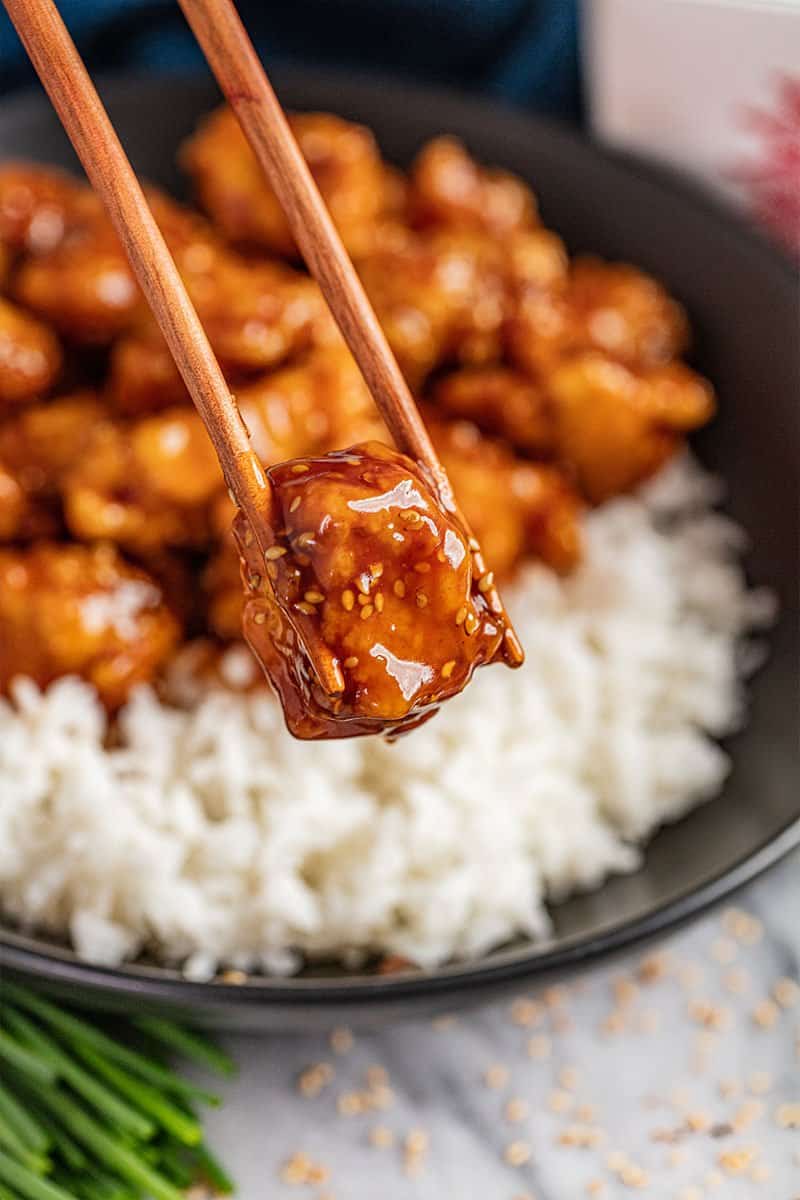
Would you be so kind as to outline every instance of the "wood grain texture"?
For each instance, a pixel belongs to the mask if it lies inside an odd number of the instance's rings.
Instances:
[[[251,41],[231,0],[178,0],[181,7],[284,212],[295,241],[311,273],[315,277],[398,448],[428,469],[445,509],[458,512],[449,481],[435,451],[417,407],[353,265],[345,249]],[[505,654],[510,666],[520,665],[525,655],[497,592],[491,589],[495,611],[502,613],[507,625]],[[477,554],[476,569],[485,571],[481,554]]]
[[[259,528],[257,498],[263,503],[265,485],[262,467],[252,449],[249,436],[170,253],[151,212],[135,174],[67,30],[51,0],[4,0],[5,7],[95,190],[101,197],[133,270],[214,445],[229,489],[242,509]]]

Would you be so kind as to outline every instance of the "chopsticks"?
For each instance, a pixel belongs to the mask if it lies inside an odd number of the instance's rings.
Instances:
[[[264,501],[269,495],[263,471],[250,443],[249,434],[162,235],[152,215],[140,185],[64,23],[51,0],[3,0],[10,17],[91,182],[103,202],[133,270],[214,445],[228,486],[240,508],[256,528],[263,524]]]
[[[249,436],[167,246],[151,214],[140,185],[69,34],[52,0],[4,0],[5,7],[94,187],[101,198],[218,455],[228,488],[257,534],[264,529],[270,496],[262,467],[251,446]],[[405,381],[248,36],[230,0],[178,0],[283,209],[293,235],[312,274],[316,278],[398,448],[425,466],[432,476],[443,506],[458,513],[448,480]],[[525,655],[493,585],[485,596],[493,611],[506,617],[503,653],[509,665],[519,666]],[[474,551],[476,572],[481,575],[485,569],[479,548]],[[338,679],[325,670],[334,691],[340,690]]]

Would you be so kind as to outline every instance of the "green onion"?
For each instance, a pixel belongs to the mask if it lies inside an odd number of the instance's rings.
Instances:
[[[22,1047],[7,1034],[4,1030],[0,1029],[0,1057],[27,1075],[41,1083],[50,1084],[55,1081],[56,1075],[52,1068],[42,1061],[38,1057]]]
[[[0,1148],[4,1148],[9,1154],[35,1174],[40,1175],[46,1174],[51,1165],[48,1158],[29,1149],[8,1122],[0,1115]]]
[[[24,1039],[29,1049],[38,1053],[43,1061],[51,1066],[56,1073],[68,1083],[72,1089],[84,1097],[93,1107],[121,1129],[142,1140],[147,1140],[155,1134],[155,1128],[151,1121],[133,1109],[103,1085],[99,1083],[77,1064],[47,1035],[21,1014],[7,1009],[5,1018],[12,1029]]]
[[[61,1188],[31,1172],[0,1151],[0,1179],[29,1200],[75,1200],[74,1195],[65,1191]]]
[[[186,1058],[207,1066],[224,1076],[233,1076],[236,1072],[236,1067],[232,1059],[211,1041],[192,1031],[185,1030],[171,1021],[161,1018],[145,1016],[135,1019],[134,1023],[137,1027],[152,1037],[184,1055]]]
[[[0,1082],[0,1114],[16,1132],[25,1145],[35,1152],[44,1153],[51,1147],[51,1139],[46,1129],[28,1112],[23,1108],[12,1094]]]
[[[84,1020],[62,1011],[47,1001],[14,984],[4,983],[6,998],[33,1013],[54,1029],[66,1037],[93,1047],[111,1059],[127,1067],[134,1073],[154,1084],[181,1095],[202,1100],[213,1106],[219,1106],[219,1097],[185,1081],[168,1069],[157,1065],[140,1053],[119,1044]]]
[[[223,1195],[232,1195],[235,1190],[235,1185],[218,1161],[205,1146],[200,1146],[194,1152],[194,1158],[198,1165],[200,1174],[215,1190]]]
[[[163,1129],[174,1134],[178,1139],[188,1145],[196,1145],[202,1141],[202,1129],[198,1121],[183,1112],[148,1084],[127,1074],[115,1064],[109,1062],[89,1045],[77,1043],[74,1049],[91,1067],[119,1092],[154,1119]]]

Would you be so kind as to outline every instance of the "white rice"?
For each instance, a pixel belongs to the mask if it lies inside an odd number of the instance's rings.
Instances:
[[[633,870],[641,860],[640,846],[653,831],[719,791],[730,763],[714,740],[742,722],[743,634],[771,618],[770,596],[748,590],[738,561],[743,539],[740,529],[710,510],[717,486],[688,459],[674,464],[641,495],[610,503],[587,518],[587,553],[582,567],[567,580],[533,564],[506,597],[528,654],[522,670],[486,669],[426,727],[391,747],[377,739],[310,745],[289,738],[272,697],[214,690],[187,712],[165,706],[148,688],[139,691],[122,714],[122,745],[105,749],[106,721],[88,686],[67,678],[41,693],[28,681],[20,682],[10,703],[0,701],[0,902],[7,917],[25,927],[67,934],[80,957],[110,965],[147,950],[199,978],[223,965],[279,972],[296,970],[302,955],[353,959],[367,952],[398,953],[426,965],[477,955],[515,935],[547,936],[546,900],[598,885],[609,873]]]

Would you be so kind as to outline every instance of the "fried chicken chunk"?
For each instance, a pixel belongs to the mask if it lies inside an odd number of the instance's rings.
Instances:
[[[573,468],[581,488],[590,501],[597,504],[633,487],[655,473],[680,445],[684,434],[705,424],[714,413],[714,393],[709,383],[682,363],[636,371],[594,352],[567,360],[550,375],[548,386],[553,405],[558,456]]]
[[[223,483],[218,461],[201,419],[194,409],[180,407],[131,422],[105,420],[94,428],[82,455],[62,481],[66,523],[74,537],[89,541],[108,540],[137,553],[148,554],[163,547],[198,547],[206,544],[210,535],[210,505]]]
[[[535,455],[550,455],[554,448],[554,428],[551,407],[543,385],[506,366],[491,366],[483,368],[466,368],[452,373],[440,379],[431,393],[437,408],[444,416],[471,420],[484,431],[503,438],[522,451]]]
[[[573,261],[566,288],[557,290],[522,289],[515,309],[507,325],[508,350],[513,362],[524,370],[542,378],[565,356],[596,348],[631,367],[655,367],[669,362],[684,350],[688,339],[688,327],[684,310],[655,279],[635,267],[622,263],[609,263],[587,256]]]
[[[111,546],[91,548],[42,543],[28,550],[0,549],[0,691],[6,690],[15,676],[27,675],[43,686],[63,675],[78,674],[92,684],[107,707],[114,710],[124,702],[134,685],[151,680],[178,642],[178,624],[164,604],[160,587],[144,572],[127,564]]]
[[[29,539],[54,535],[61,530],[60,500],[64,476],[81,458],[97,425],[105,419],[103,407],[94,392],[84,390],[25,408],[0,425],[0,458],[7,480],[5,489],[0,484],[0,537],[4,540]]]
[[[537,223],[537,204],[532,192],[522,181],[508,172],[483,168],[472,158],[456,138],[441,136],[424,145],[411,168],[408,204],[412,222],[420,226],[441,225],[480,230],[499,238]]]
[[[182,162],[192,177],[201,205],[231,242],[253,245],[278,255],[295,257],[296,250],[285,216],[231,110],[223,107],[211,114],[183,148]],[[373,225],[391,196],[392,180],[386,178],[377,145],[370,130],[329,114],[305,113],[290,115],[289,123],[347,249],[355,254],[366,245]]]
[[[265,496],[264,535],[252,530],[241,515],[234,526],[248,579],[244,621],[245,635],[279,695],[290,731],[300,738],[341,737],[380,732],[403,733],[431,716],[440,704],[463,689],[477,666],[497,660],[511,638],[492,579],[455,517],[444,512],[422,470],[399,453],[373,442],[318,458],[282,464],[268,471],[269,497]]]
[[[425,408],[424,415],[433,443],[450,480],[458,504],[498,578],[509,577],[525,556],[534,556],[559,572],[567,572],[579,562],[582,547],[580,521],[582,503],[576,490],[559,467],[518,459],[504,442],[483,436],[474,424],[467,421],[443,422],[433,409]]]
[[[13,253],[42,254],[54,249],[62,239],[68,227],[85,204],[88,190],[68,175],[55,169],[25,162],[8,162],[0,165],[0,242]]]
[[[61,368],[61,352],[58,340],[49,328],[10,302],[0,298],[0,414],[17,405],[26,403],[47,392],[54,382]]]

